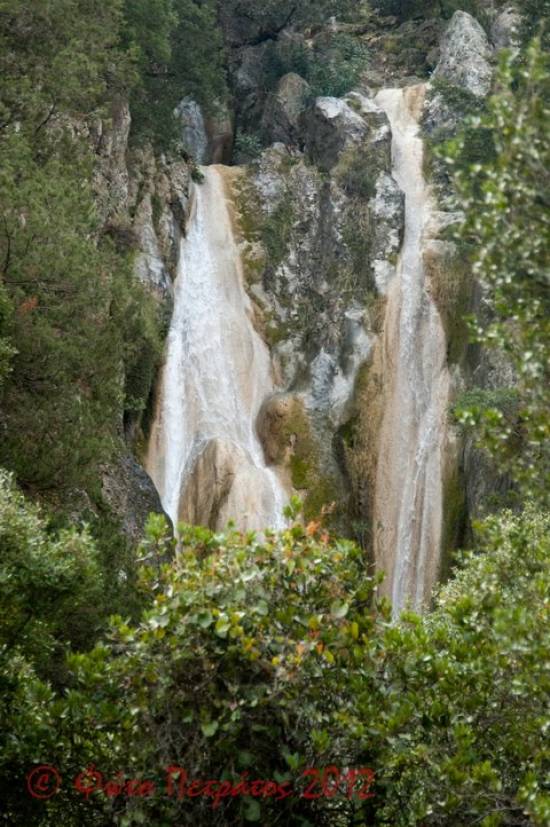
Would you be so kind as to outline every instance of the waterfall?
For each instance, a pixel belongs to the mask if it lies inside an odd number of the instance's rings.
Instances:
[[[240,530],[281,527],[286,494],[275,472],[266,466],[263,451],[255,429],[256,418],[263,402],[274,390],[269,350],[254,328],[252,304],[244,288],[241,260],[234,234],[224,177],[229,171],[221,166],[202,167],[205,182],[194,187],[192,209],[186,238],[182,240],[179,268],[175,286],[174,310],[169,333],[155,421],[152,428],[147,460],[147,469],[159,491],[164,509],[175,525],[180,521],[221,528],[232,518]]]
[[[376,102],[386,113],[391,124],[393,175],[405,195],[405,234],[396,275],[388,289],[382,346],[384,408],[379,441],[376,486],[374,501],[374,548],[377,567],[386,571],[385,593],[392,600],[394,617],[408,604],[418,610],[425,606],[438,576],[443,518],[443,477],[449,380],[446,364],[446,341],[440,317],[429,293],[423,260],[424,229],[434,207],[423,174],[423,143],[418,134],[418,119],[424,100],[425,84],[403,89],[384,89],[377,94]]]

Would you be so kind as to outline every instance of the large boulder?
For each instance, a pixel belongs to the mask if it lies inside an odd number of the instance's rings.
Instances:
[[[271,143],[279,142],[289,145],[294,144],[298,141],[300,118],[306,107],[311,94],[311,87],[301,76],[295,73],[288,73],[280,79],[276,91],[270,94],[267,100],[262,120],[262,128],[266,138]]]
[[[490,62],[492,50],[484,30],[475,18],[463,11],[457,11],[453,16],[444,34],[441,45],[441,56],[433,75],[436,78],[441,78],[455,85],[460,86],[479,97],[487,95],[490,89],[492,76],[492,70]]]
[[[328,172],[337,164],[343,152],[353,146],[357,146],[365,140],[368,134],[369,130],[366,120],[343,99],[331,97],[318,97],[313,106],[305,114],[302,120],[305,136],[305,145],[306,151],[312,161],[323,171]]]

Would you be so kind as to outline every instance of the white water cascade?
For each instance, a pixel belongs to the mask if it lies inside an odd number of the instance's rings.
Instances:
[[[180,521],[222,529],[231,518],[240,530],[277,528],[283,525],[282,511],[287,498],[283,487],[274,471],[266,466],[263,451],[255,429],[256,418],[263,402],[274,390],[269,351],[253,325],[253,308],[244,288],[241,259],[234,235],[224,178],[228,170],[217,165],[202,168],[204,182],[194,188],[192,209],[187,236],[182,242],[179,270],[175,286],[175,301],[155,418],[149,444],[147,469],[159,492],[164,509],[175,525]]]
[[[423,260],[426,225],[434,208],[423,175],[423,143],[418,134],[418,118],[424,101],[425,85],[403,89],[385,89],[378,93],[376,101],[388,116],[392,131],[393,175],[405,195],[405,233],[397,273],[388,290],[382,347],[384,387],[384,408],[379,441],[374,513],[375,555],[377,567],[386,572],[385,592],[392,601],[394,617],[408,604],[417,610],[425,606],[438,576],[442,537],[444,464],[449,377],[446,365],[446,339],[439,314],[430,295]]]

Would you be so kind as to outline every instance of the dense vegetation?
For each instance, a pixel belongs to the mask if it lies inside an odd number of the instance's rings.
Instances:
[[[483,314],[471,325],[479,343],[505,351],[517,374],[513,390],[471,391],[453,411],[514,484],[514,511],[500,511],[476,527],[472,550],[457,559],[453,576],[440,590],[434,610],[422,618],[407,612],[397,624],[390,623],[390,606],[378,597],[376,580],[365,575],[363,550],[329,534],[321,518],[304,525],[296,500],[288,508],[289,528],[266,537],[185,527],[178,555],[163,518],[152,516],[142,546],[131,550],[105,518],[83,526],[75,498],[98,505],[98,466],[121,450],[123,414],[142,404],[132,379],[142,373],[142,353],[158,354],[161,344],[156,304],[132,276],[133,251],[105,233],[95,203],[89,125],[123,97],[131,97],[134,144],[171,145],[173,104],[189,93],[213,112],[227,97],[226,59],[218,15],[248,20],[251,41],[274,39],[289,21],[312,30],[332,14],[357,21],[357,3],[225,2],[221,10],[213,0],[112,0],[99,6],[78,0],[0,0],[0,363],[0,466],[0,534],[0,823],[28,825],[259,824],[491,827],[549,823],[548,748],[550,541],[548,506],[549,315],[546,115],[548,103],[548,62],[537,40],[517,58],[504,58],[494,99],[445,153],[465,216],[459,239],[484,289]],[[373,768],[376,782],[361,796],[361,780],[338,796],[309,799],[247,791],[212,807],[213,795],[187,800],[164,794],[168,765],[186,768],[192,779],[270,779],[287,790],[308,767]],[[363,53],[347,38],[321,40],[312,52],[275,45],[270,84],[288,69],[301,70],[316,91],[340,92],[340,64],[353,74]],[[74,790],[72,780],[93,764],[108,780],[118,775],[153,780],[163,795],[135,797]],[[59,794],[44,802],[27,796],[24,779],[31,767],[44,763],[59,767],[63,781]],[[425,12],[450,16],[457,3],[384,3],[384,12],[408,17]],[[471,146],[490,135],[491,154],[468,156]],[[538,28],[545,4],[533,1],[529,35]]]
[[[501,349],[517,371],[513,390],[517,401],[512,417],[493,405],[465,408],[462,417],[463,423],[482,425],[483,436],[505,471],[511,471],[516,481],[521,481],[520,497],[538,495],[547,507],[550,488],[550,425],[548,414],[550,407],[548,344],[550,337],[550,287],[548,267],[550,232],[547,204],[550,158],[546,132],[550,77],[548,56],[541,52],[540,41],[535,41],[528,51],[525,62],[519,62],[509,55],[504,60],[500,73],[501,92],[490,102],[490,114],[473,122],[471,129],[491,134],[496,154],[495,160],[485,165],[478,164],[459,171],[457,183],[468,215],[460,234],[472,252],[473,268],[487,294],[490,312],[472,324],[476,340],[486,347]],[[465,151],[465,136],[450,147],[451,162],[462,161]]]

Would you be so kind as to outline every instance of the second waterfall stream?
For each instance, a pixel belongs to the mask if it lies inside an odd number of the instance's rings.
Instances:
[[[405,196],[405,233],[396,275],[389,287],[381,348],[384,406],[379,442],[374,511],[375,558],[378,568],[386,571],[385,592],[392,602],[394,618],[408,602],[415,610],[425,607],[439,574],[443,521],[443,497],[447,411],[450,385],[446,356],[446,340],[440,316],[430,295],[423,258],[427,228],[434,208],[423,174],[423,142],[419,135],[418,120],[423,106],[425,86],[421,84],[403,89],[384,89],[376,96],[376,103],[387,113],[392,131],[393,175]]]
[[[274,390],[270,357],[267,347],[253,326],[253,307],[244,288],[240,254],[234,236],[224,178],[227,168],[210,166],[202,168],[204,183],[195,186],[187,236],[182,242],[179,270],[175,286],[174,310],[169,333],[156,415],[149,444],[147,468],[160,494],[164,509],[175,525],[181,521],[222,529],[231,518],[240,530],[279,528],[283,523],[282,513],[287,496],[275,472],[266,466],[262,448],[255,429],[256,418],[263,402]]]

